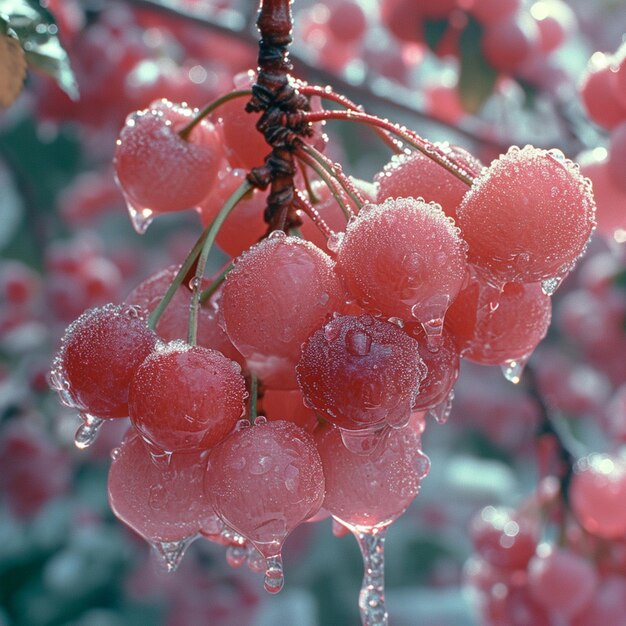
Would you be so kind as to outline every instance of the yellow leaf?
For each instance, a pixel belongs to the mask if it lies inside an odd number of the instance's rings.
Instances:
[[[21,91],[26,73],[27,64],[24,52],[18,40],[7,35],[0,35],[0,107],[7,108],[13,103]]]

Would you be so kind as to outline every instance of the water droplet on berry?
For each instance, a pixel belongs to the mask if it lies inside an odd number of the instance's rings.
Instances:
[[[270,233],[268,238],[273,239],[281,239],[286,237],[286,235],[284,231],[280,230],[275,230]]]
[[[518,359],[509,360],[500,367],[504,376],[508,381],[514,384],[518,384],[520,382],[523,371],[530,357],[530,354]]]
[[[451,390],[446,398],[441,402],[428,410],[429,414],[433,416],[436,421],[441,424],[445,423],[448,419],[450,415],[452,409],[452,405],[454,398],[454,390]]]
[[[121,451],[122,450],[118,447],[111,449],[110,456],[111,460],[114,461],[120,456]]]
[[[178,541],[165,542],[154,541],[151,544],[158,558],[159,563],[164,567],[168,573],[172,573],[176,571],[182,561],[185,551],[195,537],[189,537]]]
[[[260,573],[264,571],[266,566],[265,559],[253,545],[250,545],[247,550],[247,563],[250,570],[257,573]]]
[[[344,233],[336,233],[334,232],[328,237],[327,244],[328,249],[334,252],[337,252],[341,246],[342,241],[344,237]]]
[[[415,459],[415,466],[416,474],[419,479],[425,478],[428,474],[430,470],[430,465],[431,465],[429,457],[421,451],[419,451]]]
[[[541,289],[545,295],[552,296],[556,291],[563,281],[566,276],[566,272],[564,274],[543,280],[541,283]]]
[[[242,545],[236,545],[234,546],[229,546],[226,550],[226,560],[229,566],[233,568],[238,568],[242,566],[245,562],[247,558],[248,553],[246,547]]]
[[[81,413],[80,416],[84,423],[76,430],[74,441],[77,448],[84,449],[93,444],[101,427],[105,420],[103,420],[87,413]]]
[[[355,329],[351,329],[346,334],[345,338],[346,348],[349,353],[355,356],[366,356],[370,351],[372,343],[371,337],[366,333]]]
[[[195,276],[190,279],[189,283],[189,289],[193,291],[200,289],[202,281],[199,277]]]
[[[356,454],[365,455],[372,454],[384,439],[384,428],[352,430],[340,429],[341,437],[344,445],[349,451]]]
[[[284,578],[282,560],[280,554],[266,559],[266,568],[264,582],[264,586],[267,591],[272,594],[277,593],[281,590],[284,584]]]
[[[143,235],[147,230],[154,218],[154,214],[151,209],[143,207],[138,207],[126,196],[126,203],[131,223],[138,234]]]

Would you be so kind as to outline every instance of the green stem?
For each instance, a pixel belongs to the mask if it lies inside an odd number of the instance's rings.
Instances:
[[[219,230],[230,213],[240,200],[244,197],[246,193],[252,189],[252,186],[246,179],[235,191],[230,197],[217,215],[208,229],[206,236],[202,244],[195,275],[192,286],[192,298],[190,308],[188,335],[188,343],[196,346],[197,338],[198,311],[200,303],[200,289],[205,270],[208,257],[211,249]]]
[[[340,193],[335,184],[336,179],[333,179],[319,163],[311,156],[306,152],[300,151],[295,154],[301,161],[313,169],[324,183],[325,183],[331,192],[342,211],[346,219],[349,220],[353,215],[353,213],[346,203],[344,198],[342,198]]]
[[[162,314],[198,257],[208,234],[209,228],[206,228],[203,232],[186,258],[179,269],[172,282],[157,306],[149,315],[147,324],[150,329],[155,330],[159,320]]]
[[[338,171],[334,163],[314,147],[303,142],[301,148],[322,167],[328,174],[339,182],[345,192],[353,201],[360,211],[364,203],[363,199],[359,194],[350,180],[342,171]]]
[[[219,288],[224,281],[227,275],[233,268],[234,264],[231,262],[225,267],[215,279],[211,285],[201,292],[200,297],[200,304],[205,304]]]
[[[188,140],[190,134],[194,127],[213,111],[225,103],[231,100],[242,97],[249,97],[253,92],[249,89],[247,90],[235,90],[224,95],[207,105],[201,110],[196,115],[178,134],[183,140]]]
[[[249,419],[251,424],[254,425],[257,416],[258,384],[258,380],[255,374],[251,373],[250,376],[250,412]]]

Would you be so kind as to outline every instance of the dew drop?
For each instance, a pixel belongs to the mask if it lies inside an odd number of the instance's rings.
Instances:
[[[284,231],[280,230],[275,230],[270,233],[270,234],[268,238],[273,239],[282,239],[286,237],[286,235]]]
[[[257,549],[252,545],[250,545],[247,550],[247,563],[250,570],[257,573],[260,573],[264,571],[266,566],[265,559]]]
[[[334,252],[337,252],[341,246],[344,236],[342,232],[336,233],[334,232],[328,237],[327,244],[328,249]]]
[[[136,207],[134,203],[126,196],[126,203],[131,223],[138,234],[143,235],[147,230],[154,218],[154,214],[151,209],[147,208]]]
[[[103,419],[94,416],[87,413],[81,413],[80,416],[84,423],[76,430],[74,441],[77,448],[84,449],[93,444],[104,421]]]
[[[349,353],[355,356],[367,356],[370,352],[372,341],[371,337],[366,333],[355,329],[351,329],[346,333],[345,340],[346,348]]]
[[[185,551],[195,537],[188,537],[178,541],[164,542],[155,541],[151,543],[155,553],[158,557],[158,561],[165,569],[168,573],[172,573],[176,571],[182,561]]]
[[[531,355],[527,355],[518,359],[510,360],[506,361],[505,364],[501,365],[501,369],[504,376],[508,381],[514,384],[518,384],[520,382],[523,371]]]
[[[565,274],[547,279],[546,279],[541,282],[541,288],[544,294],[550,296],[554,294],[561,284],[567,275]]]
[[[264,584],[266,591],[273,594],[278,593],[282,588],[284,584],[284,578],[282,560],[281,554],[267,558],[265,563],[266,567],[265,573]]]
[[[110,455],[111,460],[114,461],[118,459],[121,453],[121,449],[120,447],[116,447],[111,450]]]
[[[446,423],[450,415],[452,409],[452,405],[454,398],[454,390],[451,390],[446,398],[441,402],[433,407],[428,409],[429,414],[440,424]]]
[[[431,465],[429,457],[420,450],[417,454],[415,460],[415,465],[416,475],[420,480],[426,477],[430,470],[430,465]]]
[[[341,437],[344,445],[351,453],[362,455],[370,455],[376,450],[384,439],[384,428],[371,429],[352,430],[340,429]]]
[[[243,545],[230,545],[226,550],[226,560],[229,566],[233,568],[238,568],[242,566],[246,561],[248,554],[246,547]]]

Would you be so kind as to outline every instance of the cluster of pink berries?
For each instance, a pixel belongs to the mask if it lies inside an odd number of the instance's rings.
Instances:
[[[626,532],[626,516],[622,505],[626,483],[626,469],[623,457],[604,454],[592,454],[577,462],[568,492],[571,513],[563,511],[558,482],[552,477],[542,481],[536,495],[516,510],[505,507],[487,506],[475,516],[470,525],[470,532],[474,553],[466,565],[465,577],[485,626],[507,626],[568,624],[572,626],[593,626],[602,623],[619,625],[624,623],[626,580],[626,564],[623,538]],[[546,527],[561,531],[558,541],[545,532]]]
[[[598,205],[598,229],[609,241],[614,240],[619,243],[626,241],[626,218],[623,208],[626,198],[626,185],[623,174],[623,165],[626,159],[626,44],[623,44],[614,54],[594,53],[580,85],[580,94],[587,113],[596,124],[609,131],[609,148],[600,147],[584,152],[578,157],[585,176],[589,177],[593,183]]]
[[[299,523],[329,514],[358,536],[371,575],[360,598],[368,614],[385,613],[380,575],[383,530],[409,506],[430,466],[420,447],[425,412],[446,420],[461,356],[483,364],[504,366],[508,379],[517,380],[529,355],[546,333],[551,309],[549,297],[583,251],[594,227],[594,205],[588,180],[558,151],[514,147],[486,168],[460,148],[424,143],[424,151],[395,156],[370,186],[352,182],[336,167],[323,175],[324,158],[312,145],[296,152],[302,163],[302,231],[318,228],[326,240],[326,250],[292,232],[274,231],[250,248],[222,245],[237,258],[213,281],[202,280],[200,270],[188,285],[182,283],[192,265],[164,270],[138,286],[124,303],[88,310],[67,329],[50,378],[62,401],[80,411],[83,421],[75,442],[83,448],[92,442],[103,420],[129,417],[132,425],[120,448],[114,451],[109,480],[110,503],[117,516],[156,546],[173,569],[190,540],[200,536],[228,545],[233,563],[246,557],[266,572],[265,587],[274,593],[282,587],[281,549],[286,537]],[[208,199],[220,198],[231,214],[215,209],[204,242],[235,223],[247,228],[247,221],[235,212],[256,194],[242,178],[229,200],[217,189],[236,167],[261,165],[252,137],[243,145],[252,121],[235,105],[236,91],[212,123],[190,108],[162,101],[129,116],[116,147],[115,168],[135,226],[143,231],[155,215],[194,207],[204,213]]]

